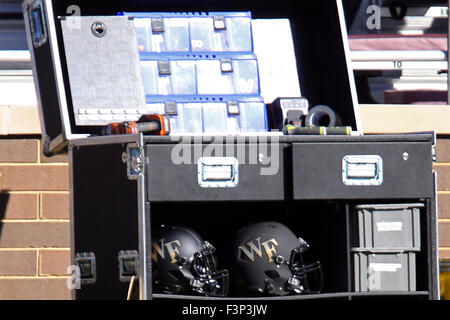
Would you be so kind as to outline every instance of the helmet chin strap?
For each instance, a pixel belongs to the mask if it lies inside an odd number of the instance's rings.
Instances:
[[[291,292],[297,294],[305,293],[304,292],[304,288],[301,284],[301,282],[299,278],[294,275],[288,279],[285,285],[286,289]]]
[[[273,296],[278,296],[293,294],[300,294],[305,292],[300,280],[295,276],[291,276],[293,277],[288,278],[284,284],[276,284],[274,280],[266,278],[264,284],[264,288],[257,289],[261,294],[265,294]]]

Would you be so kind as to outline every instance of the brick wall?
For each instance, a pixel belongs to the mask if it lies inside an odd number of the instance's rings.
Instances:
[[[442,261],[450,261],[450,136],[438,136],[437,150],[436,148],[438,160],[434,165],[434,169],[438,171],[438,199],[439,221],[439,256]]]
[[[41,148],[40,136],[28,137],[23,136],[15,137],[7,136],[0,140],[0,300],[7,299],[71,299],[70,292],[66,287],[66,281],[68,277],[66,270],[70,263],[69,190],[69,168],[66,155],[49,158],[42,155]]]

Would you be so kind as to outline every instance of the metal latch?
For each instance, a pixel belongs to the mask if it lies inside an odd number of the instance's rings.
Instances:
[[[135,250],[123,250],[118,253],[119,271],[119,277],[120,281],[125,282],[130,281],[133,276],[138,277],[138,252]]]
[[[203,157],[198,160],[198,183],[201,187],[206,188],[229,187],[233,187],[237,186],[239,179],[239,167],[237,158],[231,157]]]
[[[151,21],[151,29],[153,33],[160,33],[164,32],[164,22],[163,18],[152,18]]]
[[[233,72],[233,67],[232,60],[228,58],[223,58],[225,59],[221,59],[220,62],[221,71],[224,73],[228,73]]]
[[[174,115],[178,115],[177,103],[174,101],[166,101],[164,104],[165,111],[165,115],[167,116]]]
[[[160,76],[163,75],[171,75],[171,70],[170,61],[166,60],[161,60],[159,61],[158,62],[158,72]]]
[[[144,173],[144,163],[143,148],[139,147],[135,144],[128,144],[126,151],[122,155],[122,161],[127,164],[127,175],[128,179],[132,180],[136,180],[140,174]]]
[[[92,284],[96,282],[96,262],[94,253],[90,252],[77,253],[75,257],[75,266],[78,268],[80,277],[80,284]]]
[[[342,180],[345,185],[362,186],[374,186],[381,185],[383,181],[383,161],[381,157],[377,155],[348,155],[343,158],[342,163]]]
[[[217,30],[226,30],[226,26],[225,17],[223,16],[214,16],[213,21],[214,29]]]
[[[229,115],[238,115],[240,114],[239,103],[238,101],[228,101],[227,104],[227,110]]]

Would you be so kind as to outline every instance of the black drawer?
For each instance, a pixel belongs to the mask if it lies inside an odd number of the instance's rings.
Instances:
[[[284,164],[286,144],[278,144],[274,146],[268,143],[266,148],[261,144],[204,144],[199,146],[192,144],[182,144],[146,145],[146,152],[147,161],[146,171],[148,190],[148,201],[217,201],[250,200],[281,200],[285,199],[284,176]]]
[[[293,169],[293,199],[397,199],[431,197],[433,192],[431,143],[412,142],[408,143],[394,142],[368,142],[334,143],[294,143],[292,147]]]

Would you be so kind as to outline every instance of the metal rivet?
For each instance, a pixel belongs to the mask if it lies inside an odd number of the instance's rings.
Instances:
[[[405,152],[403,153],[402,154],[402,159],[406,161],[407,159],[408,161],[409,155],[407,152]]]
[[[128,154],[125,152],[123,152],[122,155],[122,162],[126,164],[128,159]]]
[[[107,32],[107,28],[105,24],[103,22],[97,21],[98,22],[94,22],[91,26],[91,30],[94,35],[95,36],[100,38],[105,36]]]
[[[280,255],[277,255],[275,259],[275,263],[278,264],[282,264],[284,262],[284,258]]]
[[[139,157],[132,156],[131,159],[131,169],[136,173],[141,173],[142,168],[143,166],[142,159]]]

